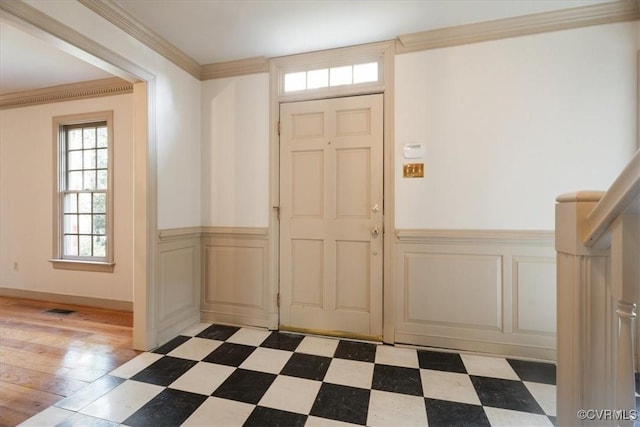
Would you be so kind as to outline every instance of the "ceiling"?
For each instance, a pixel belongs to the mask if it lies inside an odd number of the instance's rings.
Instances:
[[[611,0],[237,0],[113,0],[106,2],[122,10],[202,65],[261,56],[268,58],[306,52],[395,39],[398,35],[472,23],[607,2]],[[109,74],[49,45],[12,22],[0,19],[0,94],[4,94],[56,85],[111,77]]]

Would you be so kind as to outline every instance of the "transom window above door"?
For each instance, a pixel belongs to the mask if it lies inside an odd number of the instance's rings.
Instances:
[[[385,92],[385,79],[392,76],[393,70],[393,42],[381,42],[368,45],[355,46],[318,52],[314,52],[271,59],[270,62],[271,86],[277,102],[292,102],[296,101],[378,93]]]
[[[307,90],[365,83],[379,82],[379,64],[377,61],[358,64],[316,69],[305,71],[291,72],[284,74],[284,91],[288,93]]]

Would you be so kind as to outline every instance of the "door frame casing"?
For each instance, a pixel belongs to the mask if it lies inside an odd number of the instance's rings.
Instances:
[[[278,132],[281,103],[378,93],[383,93],[383,151],[384,177],[383,190],[384,204],[383,253],[383,326],[383,342],[393,343],[395,331],[395,305],[393,279],[393,266],[395,235],[394,202],[395,163],[394,118],[394,42],[390,41],[340,49],[316,52],[272,59],[270,63],[270,159],[269,176],[270,180],[269,197],[270,204],[269,225],[269,315],[268,324],[270,329],[279,329],[279,240],[280,232],[278,208],[280,204],[280,185],[279,172],[280,143]],[[339,87],[321,90],[305,91],[294,94],[282,94],[281,83],[285,72],[316,69],[331,66],[361,63],[378,60],[381,65],[381,81],[371,84]]]

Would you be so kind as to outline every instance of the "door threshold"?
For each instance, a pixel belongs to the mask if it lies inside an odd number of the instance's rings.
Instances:
[[[291,332],[308,335],[327,336],[329,337],[340,338],[359,341],[364,341],[376,343],[382,343],[382,336],[373,336],[362,334],[353,333],[341,331],[337,331],[318,329],[296,327],[285,325],[279,325],[278,331]]]

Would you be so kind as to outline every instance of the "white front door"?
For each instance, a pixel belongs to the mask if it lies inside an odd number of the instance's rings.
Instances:
[[[280,142],[280,326],[284,329],[310,330],[322,333],[367,337],[382,339],[383,215],[383,94],[280,104],[281,131]]]

